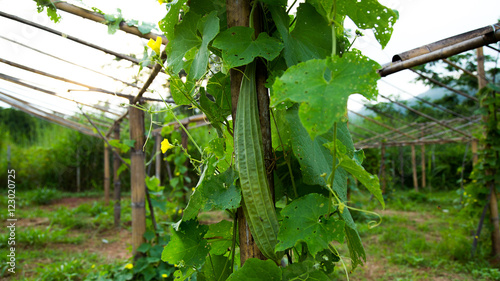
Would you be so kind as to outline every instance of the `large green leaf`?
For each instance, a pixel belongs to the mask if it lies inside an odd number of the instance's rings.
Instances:
[[[378,0],[338,0],[338,13],[342,15],[346,15],[361,29],[372,29],[377,40],[381,45],[383,49],[386,46],[390,39],[393,31],[393,26],[397,19],[397,14],[392,10],[380,4]]]
[[[201,34],[201,45],[199,46],[199,50],[196,54],[191,66],[188,76],[188,79],[193,79],[198,80],[206,73],[207,67],[209,60],[209,56],[208,45],[215,37],[219,31],[219,20],[217,17],[217,13],[218,12],[214,11],[203,18],[199,21],[197,26],[198,30]]]
[[[332,217],[325,217],[330,209],[332,213],[334,207],[329,204],[329,199],[316,193],[312,193],[295,200],[285,207],[281,212],[283,219],[278,236],[279,241],[276,247],[276,251],[281,251],[293,247],[297,242],[302,241],[306,242],[311,253],[313,255],[322,250],[327,249],[330,242],[337,241],[343,244],[344,236],[344,221],[335,219]]]
[[[217,255],[224,255],[232,245],[233,227],[233,223],[223,220],[221,222],[214,224],[209,224],[209,231],[205,235],[205,237],[209,242],[211,246],[210,254]]]
[[[347,101],[350,94],[358,93],[370,99],[375,98],[377,94],[376,82],[380,77],[376,71],[379,67],[378,63],[371,60],[357,52],[350,52],[341,57],[329,57],[323,60],[310,60],[291,67],[279,78],[277,78],[273,86],[274,94],[271,98],[273,107],[287,100],[300,103],[299,114],[302,123],[312,138],[325,133],[333,126],[334,122],[340,122],[347,112]]]
[[[200,188],[202,189],[203,196],[206,201],[205,205],[205,209],[220,210],[231,209],[235,209],[240,206],[241,196],[241,190],[234,183],[237,178],[237,176],[232,168],[230,168],[224,172],[220,174],[207,177]]]
[[[282,281],[282,276],[280,268],[271,260],[260,260],[255,258],[251,258],[246,260],[243,267],[231,274],[227,280],[228,281]]]
[[[227,279],[231,273],[231,267],[230,269],[231,263],[228,257],[220,255],[211,255],[207,256],[205,264],[202,270],[202,274],[198,275],[197,280],[202,281],[219,281]]]
[[[168,40],[171,41],[174,37],[174,30],[175,26],[179,23],[179,14],[184,5],[187,0],[173,0],[172,2],[167,4],[167,13],[165,17],[161,20],[160,20],[158,24],[160,28],[165,34]]]
[[[284,7],[274,6],[268,6],[279,33],[283,39],[284,45],[284,57],[288,67],[292,66],[298,63],[313,59],[321,59],[325,58],[331,53],[332,47],[332,38],[331,29],[327,21],[320,16],[312,6],[306,3],[302,3],[297,10],[297,15],[295,27],[292,32],[289,31],[290,21]]]
[[[173,39],[169,42],[172,46],[167,53],[168,57],[167,62],[169,67],[171,67],[174,73],[179,73],[182,68],[186,68],[183,60],[188,52],[194,48],[196,49],[193,60],[190,67],[188,75],[188,80],[197,79],[201,78],[205,73],[207,68],[209,52],[208,51],[208,45],[212,39],[216,36],[219,31],[219,21],[216,15],[216,11],[215,11],[203,17],[193,12],[188,12],[184,17],[181,23],[175,27],[175,34]]]
[[[318,269],[315,261],[310,260],[306,260],[306,261],[298,263],[293,263],[282,269],[283,273],[283,281],[298,281],[302,280],[313,281],[326,281],[331,280],[326,274]]]
[[[226,30],[218,35],[213,42],[213,46],[222,50],[222,56],[224,63],[224,67],[228,69],[248,64],[253,61],[256,57],[261,57],[267,60],[272,60],[278,56],[283,46],[281,42],[274,38],[269,37],[268,33],[260,33],[257,39],[253,40],[252,37],[255,32],[253,28],[240,26],[236,26]]]
[[[346,238],[349,251],[351,259],[351,263],[352,269],[353,271],[359,264],[363,265],[363,259],[366,263],[366,256],[364,248],[361,243],[361,240],[359,236],[358,231],[354,228],[352,228],[346,224],[345,229]]]
[[[162,252],[162,260],[171,264],[182,264],[185,266],[198,266],[202,265],[210,249],[206,239],[203,238],[208,230],[208,226],[199,224],[196,220],[191,220],[189,221],[183,221],[180,223],[178,231],[172,230],[171,239]]]

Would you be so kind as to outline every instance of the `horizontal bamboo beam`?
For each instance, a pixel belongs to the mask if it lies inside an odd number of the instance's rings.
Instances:
[[[478,100],[477,98],[469,95],[461,91],[455,89],[433,78],[427,76],[413,69],[408,69],[411,71],[424,79],[428,80],[432,83],[451,91],[465,97],[475,101],[477,102]]]
[[[379,76],[384,77],[397,72],[433,61],[445,58],[486,45],[500,41],[500,28],[494,32],[490,32],[480,36],[467,40],[424,54],[417,56],[415,56],[403,61],[399,60],[388,65],[378,70]],[[489,27],[491,31],[494,28]]]
[[[83,126],[77,123],[63,118],[56,115],[45,112],[35,108],[30,105],[26,102],[21,101],[11,96],[0,90],[0,101],[4,102],[24,112],[37,118],[43,119],[49,122],[63,126],[80,132],[89,136],[98,137],[93,131],[92,129]]]
[[[77,16],[100,23],[105,24],[107,21],[104,16],[96,12],[91,11],[62,1],[57,1],[51,0],[51,3],[58,9]],[[119,25],[119,29],[125,32],[147,39],[152,39],[156,40],[158,36],[162,37],[162,44],[167,45],[168,41],[166,37],[160,34],[157,34],[150,32],[146,34],[141,33],[138,28],[134,26],[130,26],[123,21]]]
[[[398,129],[391,127],[383,123],[377,121],[369,117],[363,115],[357,112],[355,112],[351,110],[348,111],[371,122],[388,129],[394,132],[396,132],[406,136],[411,139],[415,139],[416,138],[403,132]]]
[[[392,62],[403,61],[419,56],[433,52],[437,50],[457,44],[462,42],[468,40],[484,35],[488,33],[493,32],[498,28],[500,28],[500,25],[496,28],[492,25],[470,31],[444,39],[419,47],[410,50],[396,55],[392,57]]]
[[[48,27],[37,23],[32,22],[16,16],[5,13],[0,10],[0,16],[34,27],[62,37],[78,43],[98,50],[116,57],[122,59],[132,62],[136,64],[140,64],[140,60],[127,55],[121,54],[117,52],[104,48],[94,44],[64,33]]]
[[[472,77],[477,79],[477,75],[476,75],[470,71],[454,63],[447,59],[442,59],[445,63],[459,70],[460,70],[465,73]]]
[[[18,68],[34,73],[54,79],[65,82],[73,84],[87,88],[91,91],[103,93],[128,99],[133,98],[133,96],[120,93],[107,90],[101,88],[95,87],[79,82],[55,75],[23,65],[4,59],[0,58],[0,62]],[[144,97],[143,99],[149,101],[155,101],[160,102],[163,100],[148,98]]]
[[[119,114],[112,112],[109,111],[99,107],[85,103],[79,102],[69,98],[64,97],[59,95],[55,92],[38,87],[24,82],[18,78],[7,75],[0,73],[0,79],[13,83],[32,89],[41,92],[58,97],[59,98],[73,102],[77,104],[83,105],[99,110],[103,112],[109,113],[114,115],[119,116]]]
[[[396,147],[416,145],[437,144],[442,144],[462,142],[468,143],[472,140],[469,138],[464,138],[466,137],[462,138],[441,139],[437,140],[415,140],[411,141],[389,142],[384,142],[384,146],[389,147]],[[363,145],[354,144],[355,148],[357,149],[380,148],[381,144],[379,141],[375,143]]]
[[[131,83],[124,81],[120,79],[95,70],[72,62],[42,51],[27,45],[10,39],[0,35],[0,38],[7,41],[11,42],[11,43],[19,45],[23,47],[39,53],[58,60],[67,63],[81,68],[95,73],[109,78],[127,85],[132,87],[139,88],[136,84]]]
[[[160,133],[163,127],[174,126],[177,128],[179,127],[179,123],[180,123],[184,126],[185,126],[191,123],[196,123],[196,125],[192,127],[193,126],[189,126],[190,130],[191,129],[205,125],[209,125],[210,124],[207,118],[204,114],[200,114],[192,116],[179,120],[179,122],[175,121],[173,121],[163,126],[153,130],[153,134],[157,134]]]
[[[472,135],[469,134],[456,129],[432,117],[417,110],[403,104],[397,101],[395,101],[383,95],[380,94],[378,95],[394,103],[411,111],[427,119],[435,122],[443,127],[447,128],[456,132],[469,138],[472,138]]]

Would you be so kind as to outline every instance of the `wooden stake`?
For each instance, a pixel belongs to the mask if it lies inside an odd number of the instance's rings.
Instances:
[[[384,143],[382,143],[381,146],[381,161],[379,175],[380,173],[380,180],[381,184],[382,192],[384,195],[386,192],[386,180],[385,161],[385,155],[386,151]]]
[[[115,152],[113,155],[113,174],[114,194],[113,199],[114,197],[114,228],[120,228],[121,208],[121,183],[120,179],[118,175],[118,170],[120,166],[121,160],[115,155],[119,155],[119,148],[114,148]],[[114,134],[113,138],[116,140],[120,140],[120,124],[117,124],[114,128]]]
[[[416,159],[415,145],[412,145],[411,148],[412,164],[413,182],[415,191],[417,192],[419,191],[417,174]]]
[[[80,157],[79,148],[77,148],[76,159],[77,157],[77,163],[76,176],[77,192],[79,193],[81,189],[81,178],[80,161]],[[10,149],[10,146],[9,147]]]
[[[161,136],[159,133],[155,135],[155,152],[156,156],[155,163],[155,175],[160,181],[161,184],[161,160],[162,156],[161,149]]]
[[[129,106],[130,137],[131,140],[135,141],[134,146],[130,151],[131,155],[131,188],[132,222],[132,252],[135,261],[136,260],[143,255],[139,252],[137,252],[138,247],[145,241],[143,236],[146,230],[145,201],[145,154],[143,150],[143,147],[145,140],[144,112],[133,106]]]
[[[474,167],[478,162],[478,141],[479,140],[475,139],[471,141],[472,153],[472,161]]]
[[[105,142],[104,144],[104,197],[105,205],[108,206],[109,204],[109,200],[110,180],[110,172],[109,165],[110,167],[109,158],[109,152],[110,148]]]
[[[422,188],[426,188],[426,169],[425,152],[425,145],[421,145],[421,164],[422,182]]]

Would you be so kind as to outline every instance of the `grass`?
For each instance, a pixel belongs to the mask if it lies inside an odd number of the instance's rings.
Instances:
[[[349,275],[351,280],[500,280],[500,271],[488,264],[487,258],[489,251],[489,234],[485,228],[480,238],[478,254],[473,260],[469,255],[472,241],[471,232],[477,226],[477,219],[471,220],[460,215],[455,192],[420,193],[408,192],[393,192],[386,200],[386,210],[380,210],[379,205],[366,194],[353,194],[353,201],[358,208],[374,211],[380,214],[383,220],[380,226],[370,229],[367,221],[376,220],[375,216],[353,211],[367,256],[367,262]],[[126,244],[130,236],[130,201],[126,198],[122,203],[122,230],[118,231],[113,228],[113,205],[107,206],[92,193],[92,198],[77,196],[68,199],[68,194],[61,194],[62,199],[49,205],[37,205],[27,199],[24,204],[16,210],[16,216],[22,219],[16,235],[17,274],[8,280],[83,280],[85,276],[95,276],[100,271],[108,271],[115,267],[122,267],[130,259],[130,249]],[[6,256],[8,252],[5,246],[7,235],[6,228],[0,230],[0,256]],[[345,261],[348,260],[347,246],[345,244],[337,246]],[[340,265],[336,272],[339,280],[346,280],[343,270]],[[205,220],[210,221],[222,216],[218,214],[206,214]],[[6,209],[5,203],[0,202],[0,208]],[[0,265],[0,278],[5,267]],[[35,198],[28,193],[24,198]],[[64,201],[73,203],[65,205]]]

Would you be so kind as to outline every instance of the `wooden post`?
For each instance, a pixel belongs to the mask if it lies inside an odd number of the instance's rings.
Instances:
[[[162,156],[161,149],[161,134],[159,133],[158,132],[155,136],[155,151],[156,155],[155,164],[155,175],[160,181],[161,184],[161,160]]]
[[[415,191],[417,192],[419,191],[418,184],[417,171],[416,162],[416,158],[415,145],[411,145],[411,152],[412,162],[412,166],[413,182]]]
[[[81,189],[81,176],[80,161],[80,157],[79,148],[77,148],[77,152],[76,156],[77,160],[76,177],[77,191],[79,193]]]
[[[241,265],[243,265],[248,258],[255,258],[266,259],[264,257],[258,248],[251,234],[244,215],[243,208],[238,208],[237,217],[240,245],[240,257]],[[227,18],[228,28],[235,26],[249,26],[250,4],[250,0],[226,0]],[[238,97],[239,99],[239,91],[244,70],[241,66],[238,70],[232,69],[230,70],[231,82],[232,120],[236,120]]]
[[[472,152],[472,162],[474,167],[478,162],[478,156],[477,152],[478,146],[478,141],[479,140],[475,139],[471,142]]]
[[[381,161],[379,174],[380,176],[380,180],[382,192],[384,195],[386,192],[386,181],[385,160],[385,153],[386,151],[385,146],[383,141],[381,144]]]
[[[144,112],[137,108],[130,106],[129,109],[130,139],[135,141],[134,146],[130,151],[131,155],[131,195],[132,217],[132,253],[135,260],[141,257],[141,253],[137,252],[137,248],[145,241],[143,236],[146,230],[145,201],[145,154],[143,150],[143,146],[145,141]]]
[[[113,173],[114,195],[114,228],[120,228],[121,210],[121,183],[120,179],[118,175],[118,170],[121,164],[120,159],[113,153]],[[120,125],[119,123],[115,125],[113,130],[114,136],[112,137],[116,140],[120,140]],[[118,148],[114,148],[117,154],[120,152]]]
[[[404,189],[404,158],[403,151],[404,147],[402,145],[399,149],[399,156],[400,166],[401,180],[401,184]]]
[[[490,214],[490,219],[492,226],[491,238],[492,242],[492,254],[494,261],[496,264],[500,263],[500,230],[499,215],[497,198],[495,190],[495,180],[490,180],[487,184],[491,191],[491,197],[489,202]],[[477,62],[478,84],[479,90],[485,87],[487,83],[485,76],[483,47],[477,48]],[[493,168],[490,168],[485,171],[486,176],[490,176],[495,175],[497,171]],[[486,144],[483,148],[485,152],[492,153],[496,153],[491,150],[491,144]],[[488,124],[490,118],[495,117],[487,115],[483,117],[484,124]],[[487,128],[485,125],[485,134],[489,133]],[[496,152],[497,157],[498,159],[498,152]],[[487,108],[488,110],[488,106],[483,106]]]
[[[110,180],[110,171],[109,154],[109,150],[111,149],[105,142],[104,145],[104,196],[105,206],[109,205],[109,198]]]
[[[421,145],[421,167],[422,181],[422,185],[421,183],[422,188],[426,188],[426,169],[425,152],[425,145]]]

